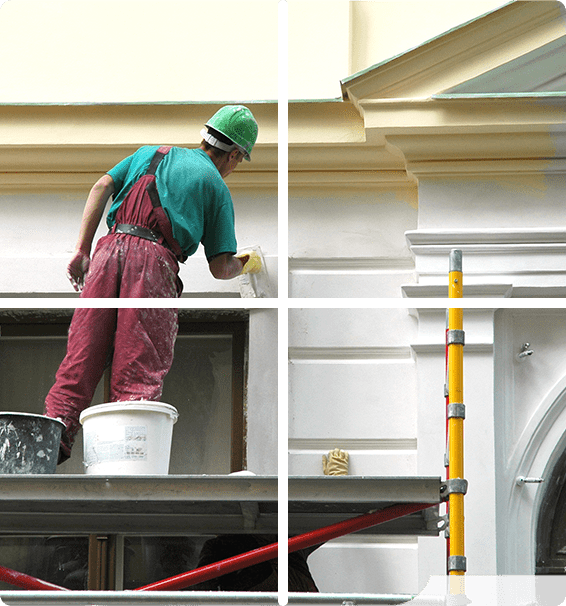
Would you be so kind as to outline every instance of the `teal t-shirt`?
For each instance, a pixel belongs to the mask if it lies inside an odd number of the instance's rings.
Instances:
[[[199,242],[203,244],[207,258],[222,253],[236,253],[237,249],[234,224],[234,210],[231,195],[224,181],[209,156],[202,149],[189,149],[173,147],[160,163],[156,172],[156,183],[161,203],[172,225],[174,236],[187,256],[194,254],[198,248]],[[113,201],[107,217],[108,228],[113,227],[118,208],[135,182],[145,174],[156,150],[160,146],[144,146],[108,171],[114,182],[115,190]]]

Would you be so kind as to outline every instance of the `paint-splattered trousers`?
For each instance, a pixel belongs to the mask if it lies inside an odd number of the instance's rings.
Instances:
[[[66,355],[58,370],[55,383],[46,398],[44,412],[47,416],[61,419],[66,425],[61,445],[60,462],[69,458],[76,435],[80,428],[79,417],[81,412],[90,405],[95,391],[106,367],[111,364],[109,401],[142,400],[160,400],[163,381],[172,364],[174,346],[178,328],[177,309],[161,308],[126,308],[77,308],[70,325]],[[125,234],[115,234],[100,238],[81,297],[152,297],[172,298],[178,295],[178,264],[171,252],[158,244]]]

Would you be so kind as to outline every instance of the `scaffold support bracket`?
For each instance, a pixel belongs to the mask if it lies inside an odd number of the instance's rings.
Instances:
[[[466,495],[468,486],[468,481],[464,479],[458,478],[453,478],[447,480],[441,484],[440,489],[441,500],[446,500],[450,494],[459,494]]]

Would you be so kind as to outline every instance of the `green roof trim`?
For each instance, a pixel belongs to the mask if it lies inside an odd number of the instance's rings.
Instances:
[[[342,103],[345,101],[340,97],[335,98],[331,98],[313,99],[291,99],[287,102],[293,104],[306,103]]]
[[[80,101],[76,102],[54,101],[38,102],[26,101],[18,102],[0,101],[0,107],[5,106],[58,106],[62,107],[85,106],[91,107],[98,106],[148,106],[157,105],[170,106],[193,105],[200,105],[204,106],[209,105],[248,104],[277,104],[278,100],[212,100],[208,101],[114,101],[104,101],[96,102]]]
[[[502,93],[464,93],[460,94],[456,93],[440,93],[432,95],[431,99],[502,99],[525,98],[530,98],[534,100],[557,98],[559,99],[566,98],[566,91],[545,91],[543,92],[524,92]]]

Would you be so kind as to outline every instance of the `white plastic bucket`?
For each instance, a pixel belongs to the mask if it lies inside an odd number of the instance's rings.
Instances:
[[[173,428],[178,418],[178,411],[172,406],[161,402],[143,401],[128,401],[95,405],[82,412],[79,419],[83,427],[84,461],[86,474],[101,475],[168,475]]]

